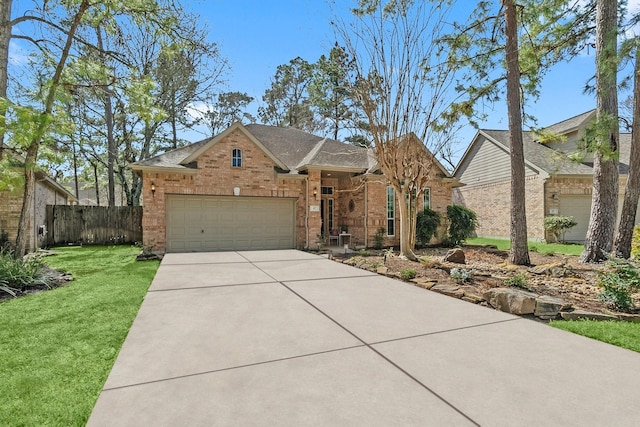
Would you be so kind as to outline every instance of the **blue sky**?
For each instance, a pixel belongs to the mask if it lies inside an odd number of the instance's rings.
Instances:
[[[325,0],[281,0],[274,6],[273,2],[249,0],[209,0],[189,4],[191,9],[198,12],[210,29],[211,39],[220,43],[222,53],[230,62],[232,68],[228,80],[229,89],[246,92],[255,98],[252,108],[257,109],[262,96],[268,87],[278,65],[284,64],[298,56],[313,63],[323,54],[328,53],[335,40],[330,22],[333,13]],[[592,95],[585,95],[583,91],[586,81],[595,73],[593,51],[591,55],[574,58],[570,63],[563,62],[550,70],[544,80],[540,99],[534,104],[528,106],[527,112],[537,117],[540,125],[548,125],[582,113],[595,107],[595,101]],[[489,114],[489,120],[480,123],[480,127],[494,129],[506,129],[508,125],[506,114],[506,103],[497,103]],[[461,156],[477,130],[471,126],[465,126],[458,136],[457,153]],[[343,0],[340,7],[343,13],[348,13],[347,5],[352,3]]]
[[[263,94],[268,87],[278,65],[285,64],[298,55],[309,62],[316,62],[321,55],[329,52],[335,41],[330,21],[334,13],[329,6],[331,2],[337,14],[348,14],[353,1],[339,0],[332,2],[325,0],[281,0],[277,1],[253,0],[196,0],[183,2],[186,9],[198,14],[209,30],[210,40],[218,43],[223,57],[227,58],[231,67],[224,90],[245,92],[256,99],[249,108],[255,116]],[[595,101],[592,95],[586,95],[582,92],[586,82],[594,73],[594,51],[575,58],[568,63],[560,63],[550,70],[543,81],[541,95],[538,101],[526,107],[526,112],[537,117],[539,125],[549,125],[589,110],[595,107]],[[508,125],[506,115],[506,103],[501,102],[494,105],[487,121],[479,123],[481,128],[506,129]],[[458,135],[457,156],[461,156],[477,130],[467,125]],[[459,20],[465,20],[465,9],[476,1],[460,0]],[[31,0],[14,0],[14,15],[21,9],[31,4]],[[21,53],[12,42],[11,53],[17,61]],[[202,138],[202,134],[190,133],[184,136],[193,141]],[[630,10],[637,10],[640,0],[630,0]],[[620,99],[626,98],[627,94],[620,94]]]

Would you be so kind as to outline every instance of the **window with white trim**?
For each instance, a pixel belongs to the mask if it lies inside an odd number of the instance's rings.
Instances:
[[[242,150],[238,149],[233,149],[232,154],[232,167],[237,168],[241,168],[242,166]]]
[[[389,186],[387,189],[387,236],[395,236],[395,193],[393,187]]]
[[[430,187],[427,187],[423,189],[423,210],[429,208],[430,210],[431,206],[431,198]]]

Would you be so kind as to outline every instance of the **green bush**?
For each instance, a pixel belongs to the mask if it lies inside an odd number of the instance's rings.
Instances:
[[[451,205],[447,207],[447,216],[449,220],[449,239],[452,245],[458,245],[464,242],[467,238],[471,237],[477,226],[478,225],[476,213],[470,209],[459,205]]]
[[[374,240],[373,247],[378,250],[382,249],[384,243],[384,239],[385,229],[383,228],[378,228],[374,236]]]
[[[544,228],[552,234],[555,242],[559,242],[564,241],[564,233],[568,230],[577,225],[577,223],[572,216],[557,216],[546,216],[543,221]]]
[[[631,257],[634,259],[640,259],[640,226],[636,225],[634,228],[632,239],[631,248]]]
[[[9,241],[8,232],[3,230],[0,230],[0,250],[9,250],[11,247],[11,242]]]
[[[363,257],[367,257],[371,255],[370,251],[369,251],[365,249],[361,249],[357,252],[358,254],[358,255]]]
[[[640,290],[640,276],[636,265],[630,261],[616,258],[612,258],[607,261],[607,270],[603,271],[599,276],[598,285],[603,288],[599,295],[600,300],[615,309],[622,311],[628,311],[635,306],[630,295]]]
[[[410,280],[416,277],[417,273],[416,270],[409,268],[410,269],[405,269],[400,272],[400,275],[403,280]]]
[[[469,281],[471,277],[471,273],[467,270],[462,268],[452,268],[450,271],[450,276],[456,283],[460,284]]]
[[[15,296],[17,291],[23,291],[28,288],[34,286],[48,286],[49,284],[44,269],[44,264],[40,257],[31,257],[24,259],[15,258],[12,252],[0,248],[0,290]]]
[[[504,283],[508,286],[513,287],[515,287],[523,289],[527,289],[527,285],[528,277],[526,273],[522,272],[506,279]]]
[[[428,208],[426,208],[417,214],[416,227],[416,241],[422,245],[427,245],[435,234],[441,222],[441,216],[438,212]]]

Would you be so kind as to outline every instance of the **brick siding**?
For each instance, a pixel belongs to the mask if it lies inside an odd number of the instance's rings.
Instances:
[[[329,197],[321,194],[321,186],[334,186],[334,227],[347,226],[354,243],[372,245],[376,230],[381,227],[386,228],[386,182],[382,176],[367,175],[366,179],[338,173],[333,177],[322,177],[322,170],[310,169],[307,175],[296,175],[278,174],[274,169],[275,163],[240,130],[236,130],[212,146],[197,158],[197,169],[183,173],[173,173],[149,171],[143,171],[143,240],[145,246],[156,252],[164,252],[166,248],[166,196],[171,194],[212,195],[228,196],[233,195],[233,188],[240,187],[240,196],[276,197],[297,198],[296,209],[296,248],[318,247],[318,236],[322,234],[321,200]],[[451,197],[450,185],[442,183],[435,183],[431,186],[432,207],[445,212]],[[233,148],[242,150],[243,160],[242,168],[231,168]],[[398,245],[398,236],[386,238],[385,245]],[[152,182],[156,187],[155,195],[151,191]],[[350,211],[349,206],[352,199],[354,210]]]

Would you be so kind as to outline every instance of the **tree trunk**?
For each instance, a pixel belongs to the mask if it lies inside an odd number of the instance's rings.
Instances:
[[[8,74],[8,56],[9,44],[11,37],[11,14],[12,0],[3,0],[0,5],[0,98],[7,98]],[[0,129],[0,160],[3,156],[4,140],[4,131]],[[2,107],[0,105],[0,117],[5,117],[7,111]]]
[[[108,183],[108,206],[115,206],[115,177],[114,168],[116,156],[116,146],[113,132],[114,126],[113,109],[111,95],[111,91],[108,84],[103,86],[103,90],[105,114],[105,122],[107,134],[107,150],[108,154],[107,159]],[[104,63],[106,63],[106,59],[104,51],[101,28],[98,26],[96,29],[97,41],[100,59]]]
[[[510,228],[511,248],[509,256],[509,261],[514,264],[521,265],[530,265],[527,241],[527,228],[525,198],[525,173],[523,148],[522,115],[520,92],[520,75],[518,49],[517,14],[515,1],[511,0],[502,0],[505,10],[506,24],[505,28],[506,38],[507,92],[507,103],[510,135],[511,181],[511,218]]]
[[[631,247],[638,202],[640,198],[640,46],[636,50],[636,59],[634,71],[633,121],[631,140],[630,156],[628,176],[625,191],[624,201],[620,217],[620,221],[612,252],[614,256],[627,259],[631,254]]]
[[[59,59],[53,76],[50,83],[45,103],[44,110],[40,115],[38,123],[26,152],[24,169],[25,179],[23,203],[18,226],[18,231],[16,241],[16,256],[21,257],[26,254],[28,248],[27,245],[28,233],[30,232],[31,200],[35,191],[35,170],[40,144],[49,125],[50,121],[49,117],[52,112],[57,89],[59,85],[63,70],[69,54],[76,31],[84,14],[90,6],[89,0],[83,0],[74,16],[67,34],[67,38]]]
[[[400,256],[403,256],[412,261],[417,261],[417,258],[414,253],[410,243],[410,219],[409,210],[406,201],[406,196],[407,192],[405,188],[401,187],[401,188],[396,189],[397,199],[399,208],[400,218]]]
[[[614,155],[618,150],[618,117],[616,69],[617,61],[617,2],[612,0],[597,0],[596,45],[596,70],[597,124],[600,128],[597,135],[605,135],[603,140],[597,141],[598,148],[594,156],[594,178],[590,221],[587,232],[584,250],[580,258],[580,262],[596,262],[604,260],[611,250],[617,212],[618,192],[618,161]]]
[[[94,163],[93,165],[92,163],[94,174],[94,182],[95,190],[96,202],[97,206],[100,206],[100,199],[99,184],[97,168],[98,168],[98,164]]]

